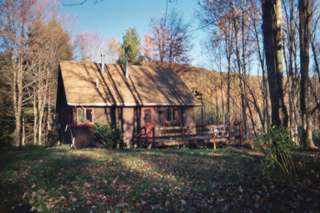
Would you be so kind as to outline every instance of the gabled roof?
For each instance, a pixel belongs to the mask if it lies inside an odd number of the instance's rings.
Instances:
[[[73,106],[136,106],[166,106],[171,105],[180,106],[178,105],[190,106],[199,105],[191,92],[175,72],[167,68],[157,68],[146,65],[129,65],[129,79],[126,78],[120,65],[106,65],[103,72],[98,64],[87,62],[64,61],[60,63],[60,69],[67,101],[67,104]]]

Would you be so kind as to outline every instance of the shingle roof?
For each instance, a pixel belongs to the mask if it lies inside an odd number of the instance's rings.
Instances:
[[[104,71],[101,71],[99,64],[86,62],[66,61],[60,62],[60,67],[66,96],[68,105],[106,106],[134,106],[138,105],[145,106],[170,105],[189,105],[187,106],[199,105],[191,92],[175,72],[167,68],[158,68],[147,65],[129,65],[129,79],[125,78],[123,71],[120,65],[106,65]]]

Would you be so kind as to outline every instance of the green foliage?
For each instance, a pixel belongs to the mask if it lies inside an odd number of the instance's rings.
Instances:
[[[296,175],[296,165],[293,156],[292,151],[294,147],[294,143],[291,139],[287,130],[283,128],[273,127],[268,132],[257,139],[257,144],[264,153],[266,157],[264,163],[265,161],[265,168],[272,171],[277,170],[285,177],[292,177]]]
[[[125,63],[125,54],[127,50],[128,58],[128,62],[131,63],[135,64],[138,63],[139,52],[140,46],[140,40],[137,32],[135,28],[129,28],[123,37],[123,43],[120,50],[120,55],[118,63],[123,64]]]
[[[119,130],[114,128],[110,125],[102,125],[96,124],[95,127],[94,138],[96,143],[102,144],[105,148],[112,148],[116,146],[119,143],[120,139],[120,132]]]

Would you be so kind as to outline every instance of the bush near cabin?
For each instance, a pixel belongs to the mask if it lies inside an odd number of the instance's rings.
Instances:
[[[120,133],[118,129],[114,128],[110,125],[108,125],[96,124],[94,127],[94,141],[98,144],[104,145],[103,146],[103,147],[108,148],[112,148],[116,146],[119,143],[120,139]]]

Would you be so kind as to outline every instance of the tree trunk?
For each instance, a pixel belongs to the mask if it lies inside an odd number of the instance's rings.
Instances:
[[[281,26],[282,26],[282,17],[281,0],[262,0],[263,19],[263,23],[264,47],[266,58],[266,62],[268,74],[268,80],[271,103],[272,113],[272,125],[274,126],[281,127],[279,126],[287,127],[288,121],[287,109],[284,103],[283,84],[283,72],[284,68],[283,63],[283,50]]]
[[[301,129],[304,131],[301,135],[301,140],[302,144],[305,144],[308,149],[315,149],[318,148],[314,145],[312,137],[312,129],[310,113],[309,106],[308,107],[310,94],[309,79],[309,66],[310,58],[309,54],[311,37],[311,29],[312,13],[311,8],[312,0],[299,0],[299,20],[300,18],[299,26],[300,48],[300,73],[301,77],[300,82],[300,102],[301,124]]]
[[[297,119],[295,116],[295,109],[296,111],[295,103],[296,97],[295,93],[296,87],[296,80],[294,74],[294,63],[295,57],[296,35],[295,14],[295,8],[296,8],[294,4],[295,0],[289,0],[287,4],[287,8],[285,3],[286,24],[287,28],[286,30],[287,32],[287,40],[283,42],[286,43],[288,47],[287,54],[288,52],[288,57],[287,55],[288,60],[285,61],[287,66],[287,73],[288,79],[287,77],[288,87],[288,98],[289,118],[289,125],[288,125],[290,137],[296,144],[297,145],[299,145],[299,140],[297,137]]]
[[[38,138],[37,134],[38,126],[38,113],[36,105],[37,99],[37,97],[35,93],[35,89],[33,89],[33,144],[36,145],[38,144],[37,138]]]
[[[227,122],[230,126],[231,118],[230,120],[231,114],[231,102],[230,104],[231,98],[231,53],[231,42],[232,42],[229,34],[231,33],[229,32],[225,32],[224,34],[225,52],[227,63],[227,89],[226,112],[226,124]],[[230,28],[230,24],[228,24],[228,28]]]
[[[15,120],[15,140],[14,145],[17,146],[21,146],[22,144],[22,126],[23,128],[22,121],[22,114],[23,86],[23,66],[21,60],[23,59],[18,59],[18,62],[14,61],[17,59],[13,59],[12,65],[13,73],[12,86],[12,90],[13,94],[12,94],[14,110]]]

